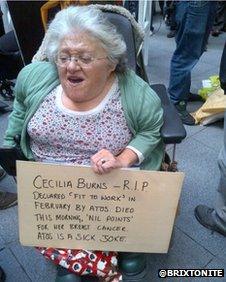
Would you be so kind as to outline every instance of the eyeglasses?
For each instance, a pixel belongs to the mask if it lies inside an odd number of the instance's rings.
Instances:
[[[69,63],[73,61],[74,62],[78,63],[81,67],[86,67],[91,64],[95,61],[98,60],[106,59],[109,57],[103,57],[97,58],[85,55],[78,56],[70,55],[59,54],[56,59],[55,62],[59,67],[64,67],[68,66]]]

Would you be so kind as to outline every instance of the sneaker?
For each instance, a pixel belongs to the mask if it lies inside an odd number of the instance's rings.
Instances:
[[[200,101],[204,102],[204,100],[199,94],[195,94],[190,92],[188,96],[188,101]]]
[[[226,227],[224,231],[224,229],[218,225],[214,219],[215,215],[214,213],[214,209],[208,207],[208,206],[203,205],[199,205],[194,209],[195,216],[199,223],[205,227],[213,231],[215,231],[223,235],[224,236],[226,236]]]
[[[221,31],[217,29],[215,29],[211,31],[211,35],[215,37],[218,37],[221,33]]]
[[[17,204],[17,194],[15,193],[6,192],[0,191],[0,210],[3,210],[13,206]]]
[[[176,30],[172,30],[167,34],[167,38],[171,38],[175,37],[176,33]]]
[[[6,175],[6,173],[4,169],[0,167],[0,180],[4,178]]]
[[[183,124],[190,125],[195,125],[195,120],[192,116],[186,109],[186,105],[185,101],[181,101],[177,104],[175,104],[175,106],[178,112]]]

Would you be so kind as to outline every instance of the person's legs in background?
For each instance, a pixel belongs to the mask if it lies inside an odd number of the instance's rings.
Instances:
[[[224,144],[222,149],[218,158],[218,163],[220,171],[221,177],[220,175],[220,180],[218,188],[218,200],[217,207],[214,209],[209,207],[205,205],[198,205],[195,209],[195,216],[198,221],[205,227],[218,232],[225,236],[226,236],[226,112],[225,110],[224,119]],[[219,76],[221,87],[226,95],[226,41],[225,43],[221,59]]]
[[[23,65],[19,51],[19,49],[14,32],[13,31],[9,31],[9,32],[0,36],[0,94],[3,98],[3,101],[1,98],[0,103],[0,113],[4,113],[12,110],[11,106],[4,102],[5,98],[7,100],[14,100],[13,91],[14,84],[11,80],[16,78],[19,72]]]
[[[220,224],[222,228],[225,232],[225,236],[226,234],[226,143],[224,146],[224,148],[220,154],[218,161],[218,163],[221,175],[218,191],[218,201],[216,209],[216,222],[219,226]],[[226,134],[226,127],[225,129],[225,136]],[[226,136],[225,138],[225,142],[226,142]]]
[[[22,62],[19,51],[19,49],[14,32],[15,31],[10,31],[0,37],[0,94],[5,98],[13,99],[13,93],[12,89],[14,85],[10,80],[15,79],[23,65]]]
[[[5,177],[6,173],[1,167],[0,165],[0,180],[1,180]]]
[[[177,26],[175,18],[175,2],[173,1],[169,1],[169,0],[165,2],[165,11],[164,15],[166,23],[169,26],[170,30],[166,37],[170,38],[175,37],[177,29]]]
[[[0,191],[0,210],[8,208],[16,204],[17,202],[17,195],[14,193],[4,192]],[[6,277],[5,273],[1,267],[0,268],[0,282],[4,282],[6,278]],[[5,177],[6,173],[0,166],[0,181]]]
[[[2,18],[3,14],[1,10],[1,7],[0,9],[0,36],[2,36],[5,32],[4,28],[3,19]]]
[[[224,135],[224,146],[220,154],[218,159],[218,163],[221,175],[218,190],[218,200],[217,207],[214,209],[209,207],[205,205],[198,205],[195,209],[195,216],[196,218],[199,222],[201,224],[205,227],[211,230],[218,232],[223,235],[226,236],[226,112],[225,112]]]
[[[13,206],[17,204],[17,195],[16,193],[6,192],[0,191],[0,210],[6,209]],[[6,174],[4,170],[0,167],[0,180],[2,180],[5,176]]]
[[[162,15],[164,11],[164,2],[166,1],[162,0],[160,0],[158,1],[161,12]]]
[[[186,105],[189,97],[191,82],[191,71],[198,61],[205,49],[207,36],[210,31],[210,27],[213,21],[212,16],[215,5],[212,1],[181,1],[176,3],[175,8],[176,8],[175,15],[177,26],[177,31],[175,39],[176,41],[176,49],[172,57],[171,63],[169,87],[168,89],[171,100],[175,105],[179,113],[184,124],[193,125],[195,124],[195,119],[186,111]]]
[[[211,32],[212,36],[218,36],[224,31],[226,31],[225,29],[226,27],[226,2],[224,1],[218,1],[217,6],[216,14],[215,17],[213,27]]]
[[[220,70],[219,75],[221,88],[224,90],[224,94],[226,94],[226,41],[225,43],[222,55],[220,66]]]

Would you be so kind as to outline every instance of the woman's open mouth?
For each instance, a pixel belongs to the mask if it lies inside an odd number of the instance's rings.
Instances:
[[[68,80],[70,84],[76,86],[83,82],[85,80],[83,78],[79,77],[69,77]]]

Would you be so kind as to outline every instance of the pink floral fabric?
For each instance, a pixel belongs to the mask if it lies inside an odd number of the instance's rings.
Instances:
[[[90,157],[103,148],[110,150],[114,155],[118,155],[127,145],[132,138],[132,134],[127,125],[121,103],[120,93],[117,84],[110,90],[105,105],[96,110],[87,112],[74,112],[60,108],[56,104],[57,95],[61,94],[59,86],[46,97],[34,115],[29,122],[27,130],[30,137],[30,144],[36,161],[49,161],[71,163],[82,165],[90,165]]]
[[[95,251],[93,252],[85,250],[73,250],[65,249],[43,248],[37,248],[45,257],[53,261],[57,265],[59,265],[65,268],[69,271],[74,273],[78,275],[85,275],[98,276],[103,281],[109,282],[112,281],[117,282],[122,281],[122,276],[117,270],[117,253],[113,252],[109,252]]]
[[[30,137],[30,145],[36,161],[47,162],[51,162],[70,163],[82,165],[90,165],[90,157],[102,149],[107,149],[117,156],[127,145],[132,138],[132,134],[128,128],[121,103],[120,93],[117,80],[116,80],[103,102],[96,108],[87,112],[75,112],[64,108],[61,101],[61,86],[59,86],[50,93],[44,100],[28,124],[27,130]],[[38,249],[43,255],[51,260],[56,264],[58,264],[79,275],[90,275],[99,276],[104,281],[120,282],[122,278],[121,274],[117,270],[117,252],[112,252],[92,251],[48,248],[39,248]]]

